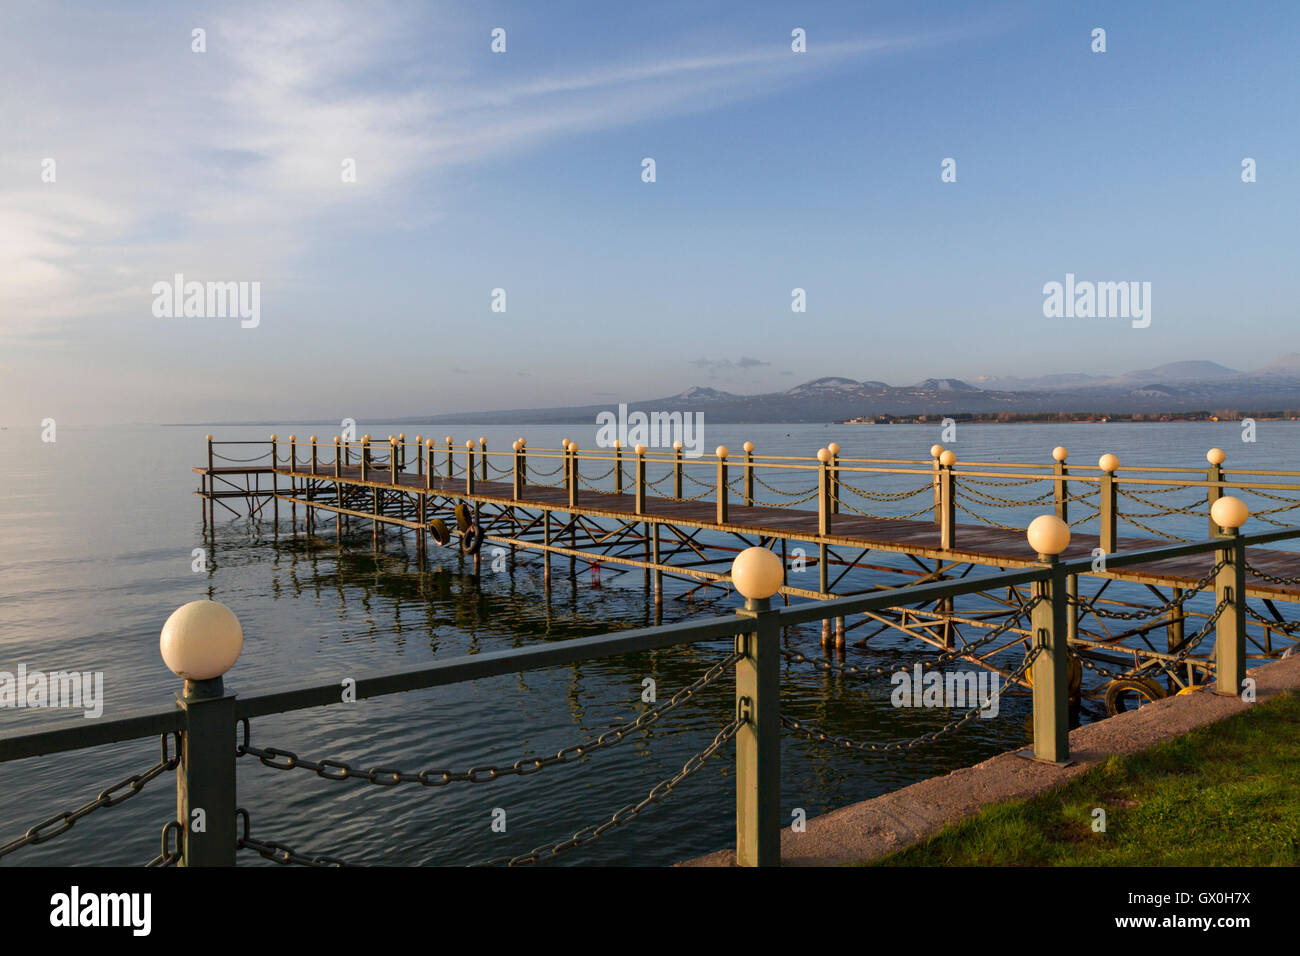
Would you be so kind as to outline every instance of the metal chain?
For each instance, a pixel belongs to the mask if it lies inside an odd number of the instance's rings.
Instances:
[[[1247,615],[1265,626],[1282,632],[1290,636],[1300,629],[1300,621],[1288,621],[1266,618],[1247,605],[1246,610]]]
[[[236,844],[237,849],[253,849],[265,858],[282,865],[292,864],[316,867],[351,867],[357,865],[327,856],[318,856],[310,857],[300,854],[284,844],[274,841],[264,841],[254,838],[251,834],[251,822],[248,812],[240,807],[235,812],[242,821],[242,830]]]
[[[1018,527],[999,523],[986,518],[972,511],[964,506],[959,502],[954,500],[953,503],[956,508],[984,524],[998,529],[1010,531],[1023,531],[1023,529]]]
[[[1222,568],[1226,566],[1227,561],[1219,561],[1206,575],[1197,581],[1189,588],[1184,589],[1182,594],[1159,606],[1129,612],[1108,610],[1096,607],[1094,602],[1090,602],[1085,599],[1067,596],[1068,603],[1075,606],[1085,608],[1096,616],[1120,620],[1140,620],[1156,616],[1181,607],[1192,598],[1208,587]]]
[[[263,765],[279,770],[306,769],[327,780],[356,780],[382,786],[393,786],[405,783],[417,783],[427,787],[442,787],[454,782],[482,783],[513,775],[528,775],[551,765],[572,762],[619,742],[631,733],[644,729],[718,680],[745,655],[734,652],[711,667],[705,674],[661,704],[644,712],[633,721],[615,727],[594,738],[562,749],[553,755],[535,758],[522,758],[508,766],[487,765],[474,767],[467,771],[429,770],[410,772],[385,768],[358,769],[345,762],[332,760],[307,760],[289,751],[273,747],[263,749],[252,746],[249,718],[241,719],[242,741],[237,747],[237,756],[251,755],[258,758]]]
[[[181,824],[173,819],[163,826],[161,836],[161,854],[145,864],[146,868],[172,867],[183,859],[181,849]],[[176,842],[174,848],[169,842],[169,834],[175,834]]]
[[[933,489],[933,484],[929,482],[911,491],[894,493],[876,492],[869,492],[845,481],[841,480],[837,482],[838,487],[846,489],[858,496],[866,499],[880,501],[898,501],[906,499]]]
[[[1157,530],[1136,520],[1126,513],[1121,512],[1117,512],[1117,517],[1130,523],[1142,530],[1155,536],[1181,542],[1191,542],[1193,539],[1178,536],[1171,533]]]
[[[575,832],[570,839],[551,845],[542,845],[523,855],[497,858],[481,864],[486,866],[501,865],[512,866],[542,862],[570,849],[592,843],[610,830],[623,824],[634,818],[650,804],[659,802],[667,798],[680,783],[695,773],[725,744],[733,738],[745,722],[737,717],[724,727],[702,751],[689,758],[678,773],[672,777],[659,783],[639,802],[625,806],[613,814],[609,820],[599,825],[586,827]]]
[[[76,809],[56,814],[27,830],[23,836],[0,846],[0,858],[26,846],[45,842],[58,836],[70,829],[81,819],[102,807],[115,806],[136,795],[149,783],[165,772],[175,769],[179,762],[179,735],[164,734],[160,736],[162,758],[158,763],[144,772],[135,774],[100,792],[96,799]],[[176,755],[169,756],[168,736],[177,736]]]
[[[926,733],[912,739],[881,744],[859,742],[847,737],[834,735],[811,725],[807,725],[793,718],[782,716],[781,721],[783,726],[819,742],[827,743],[847,749],[880,753],[910,750],[958,730],[995,700],[999,699],[1004,688],[1018,681],[1034,660],[1044,649],[1040,646],[1032,649],[1025,657],[1021,664],[987,701],[978,704],[958,717],[950,721],[939,730]]]
[[[1161,670],[1167,673],[1177,668],[1201,642],[1229,606],[1229,602],[1225,601],[1219,603],[1202,628],[1190,637],[1186,638],[1180,651],[1172,660],[1166,661],[1157,659]],[[1092,660],[1081,655],[1077,655],[1083,667],[1104,677],[1121,678],[1132,672],[1116,673],[1096,664]],[[1215,667],[1213,660],[1206,660],[1206,668],[1212,671]]]

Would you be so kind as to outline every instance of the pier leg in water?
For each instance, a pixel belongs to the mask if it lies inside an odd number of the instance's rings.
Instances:
[[[657,566],[654,575],[654,603],[661,608],[663,601],[663,572],[657,568],[660,562],[660,549],[659,526],[656,522],[653,526],[652,546],[653,545],[652,555],[653,563]]]
[[[835,648],[839,651],[843,651],[846,646],[846,636],[845,617],[835,617]]]

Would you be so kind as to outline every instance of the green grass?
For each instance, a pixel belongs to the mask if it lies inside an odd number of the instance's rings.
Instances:
[[[950,826],[921,844],[876,862],[882,866],[1105,866],[1300,865],[1300,695],[1284,694],[1233,717],[1128,757],[1113,757],[1063,787],[1031,799],[989,806],[971,820]],[[1093,832],[1093,808],[1105,809],[1106,832]]]

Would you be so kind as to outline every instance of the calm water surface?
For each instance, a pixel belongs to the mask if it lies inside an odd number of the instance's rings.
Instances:
[[[520,556],[511,572],[475,574],[452,550],[432,549],[426,574],[397,538],[372,554],[368,532],[339,549],[331,534],[311,541],[291,531],[284,508],[281,528],[220,514],[211,539],[202,530],[193,466],[203,461],[205,427],[59,428],[57,443],[43,444],[38,429],[12,425],[0,433],[0,669],[103,671],[107,717],[142,707],[169,705],[180,684],[158,657],[158,632],[169,612],[187,601],[208,597],[234,608],[245,628],[245,649],[226,686],[244,695],[416,666],[459,655],[558,641],[657,622],[641,573],[605,567],[601,582],[557,559],[549,592],[535,557]],[[480,785],[384,788],[269,770],[247,757],[239,762],[239,801],[252,814],[254,833],[298,849],[364,863],[457,865],[526,851],[603,820],[678,770],[730,718],[732,684],[724,679],[647,731],[575,764]],[[717,643],[610,659],[256,720],[253,741],[311,757],[402,769],[462,769],[553,752],[637,716],[643,678],[654,677],[661,701],[696,678],[729,649]],[[1225,447],[1230,467],[1300,469],[1300,426],[1264,422],[1254,444],[1241,443],[1237,424],[963,426],[953,447],[966,460],[1048,461],[1051,447],[1064,442],[1079,463],[1113,451],[1127,464],[1203,466],[1207,447]],[[1022,745],[1028,698],[1008,696],[995,720],[974,720],[959,734],[917,752],[877,756],[835,751],[789,736],[783,741],[783,806],[814,815]],[[596,843],[561,857],[563,863],[664,864],[726,846],[734,833],[733,757],[729,747],[664,801]],[[69,809],[157,759],[158,741],[152,740],[0,765],[0,843],[59,810]],[[160,829],[174,811],[174,785],[166,776],[126,804],[92,814],[59,840],[12,854],[0,864],[141,864],[158,852]],[[805,667],[784,667],[786,711],[860,740],[896,741],[939,728],[951,714],[892,709],[888,682],[850,685]],[[709,426],[707,447],[753,440],[762,454],[808,455],[835,439],[849,456],[918,458],[939,437],[936,427]],[[707,588],[685,601],[686,584],[668,580],[663,622],[729,611],[740,603],[734,594]],[[594,448],[594,425],[526,428],[531,447],[555,447],[564,436]],[[869,650],[849,650],[851,663],[920,660],[918,649],[884,638]],[[325,427],[215,428],[218,440],[326,432]],[[66,719],[61,712],[0,709],[0,731]],[[491,449],[507,448],[519,429],[479,425],[454,429],[459,440],[486,435]],[[793,647],[816,650],[818,633],[811,629],[790,638]],[[192,572],[192,549],[210,548],[208,570]],[[505,834],[489,829],[496,807],[508,813]],[[419,429],[362,422],[375,435]],[[1205,521],[1190,519],[1177,527],[1201,535]],[[242,853],[241,864],[272,864]]]

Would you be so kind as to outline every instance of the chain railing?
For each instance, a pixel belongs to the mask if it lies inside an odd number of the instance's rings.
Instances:
[[[942,728],[908,739],[867,744],[781,712],[781,662],[810,663],[828,671],[866,678],[900,670],[819,661],[781,646],[785,630],[859,614],[872,617],[974,595],[1031,588],[1033,593],[977,639],[952,644],[921,664],[932,668],[963,657],[988,668],[990,659],[1024,642],[1028,649],[1007,684],[1025,680],[1034,696],[1034,757],[1056,765],[1068,758],[1067,694],[1069,661],[1085,644],[1072,648],[1065,621],[1075,611],[1104,612],[1094,601],[1073,598],[1066,582],[1095,572],[1091,558],[1064,560],[1045,554],[1029,567],[773,608],[770,601],[786,569],[771,550],[750,548],[737,557],[732,578],[750,597],[738,613],[536,646],[481,653],[437,661],[419,669],[353,679],[351,700],[457,684],[619,655],[729,641],[733,648],[670,698],[606,732],[539,757],[524,757],[508,764],[479,764],[464,770],[404,770],[381,767],[361,768],[339,760],[304,758],[287,749],[253,746],[251,724],[263,716],[341,703],[336,681],[242,698],[226,691],[222,676],[187,681],[176,707],[86,724],[73,720],[42,729],[0,734],[0,762],[155,736],[163,743],[159,762],[103,791],[90,803],[46,818],[0,848],[0,857],[59,836],[99,809],[121,804],[168,771],[178,773],[176,818],[163,827],[161,853],[147,865],[232,865],[241,849],[280,863],[339,866],[339,858],[302,853],[281,843],[252,836],[251,813],[237,802],[236,761],[248,755],[277,770],[306,770],[328,780],[353,780],[381,786],[418,785],[431,788],[527,775],[556,764],[577,763],[646,728],[734,674],[736,708],[710,742],[640,800],[622,807],[610,819],[577,830],[569,839],[489,862],[511,864],[540,862],[595,841],[665,798],[728,744],[735,745],[737,861],[745,866],[779,863],[781,729],[845,749],[888,753],[919,747],[959,731],[973,719],[971,711],[955,715]],[[1199,555],[1214,556],[1213,568],[1179,595],[1149,613],[1114,612],[1111,616],[1128,619],[1183,612],[1191,594],[1214,591],[1215,609],[1198,630],[1153,665],[1167,670],[1181,666],[1204,640],[1214,633],[1214,662],[1194,660],[1213,674],[1217,692],[1236,695],[1245,675],[1245,620],[1262,618],[1246,605],[1247,548],[1300,537],[1298,530],[1244,536],[1226,531],[1208,540],[1107,554],[1106,571]],[[167,663],[186,673],[183,657],[191,642],[210,648],[220,637],[181,627]],[[738,570],[743,562],[769,565],[760,577],[773,582],[765,597],[754,591],[755,572]],[[205,828],[186,828],[197,807],[204,809]],[[1266,625],[1286,632],[1300,624],[1263,620]],[[991,644],[1011,635],[1001,649]]]

